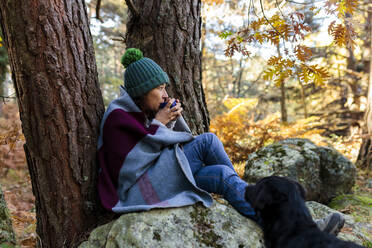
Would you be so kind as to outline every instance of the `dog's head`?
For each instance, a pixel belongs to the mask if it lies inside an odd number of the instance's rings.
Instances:
[[[297,182],[288,178],[275,176],[271,176],[260,179],[255,185],[246,187],[245,196],[246,200],[251,203],[252,206],[256,211],[261,212],[266,208],[271,209],[276,206],[281,205],[285,203],[289,203],[293,206],[304,202],[306,195],[305,189]]]

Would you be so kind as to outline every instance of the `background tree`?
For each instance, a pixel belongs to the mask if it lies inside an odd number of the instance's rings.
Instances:
[[[141,49],[146,57],[154,59],[167,73],[170,79],[169,93],[172,97],[179,98],[183,104],[184,112],[184,116],[190,127],[193,133],[203,133],[209,129],[209,117],[202,85],[201,70],[201,53],[200,49],[201,29],[201,0],[196,0],[184,1],[138,0],[130,1],[126,1],[131,13],[127,26],[127,30],[126,43],[127,47],[135,47]]]
[[[372,113],[372,3],[369,3],[368,11],[367,16],[367,24],[366,28],[369,32],[369,42],[366,44],[369,44],[369,49],[366,49],[370,58],[369,62],[369,66],[365,62],[369,75],[369,81],[367,97],[367,107],[364,118],[365,122],[365,136],[362,143],[359,153],[358,158],[358,163],[361,167],[367,169],[370,173],[372,170]]]
[[[111,0],[100,1],[100,6],[97,8],[97,0],[89,1],[88,7],[91,24],[92,33],[96,57],[96,61],[98,70],[98,75],[105,105],[106,106],[110,101],[119,96],[118,86],[123,84],[123,67],[120,62],[120,59],[125,50],[124,36],[126,31],[127,9],[126,5],[119,1]],[[99,20],[96,19],[97,11],[99,9]]]
[[[6,49],[1,42],[2,40],[3,35],[0,33],[0,115],[1,117],[2,110],[2,106],[4,101],[7,96],[5,94],[5,84],[4,82],[6,78],[7,69],[8,65],[8,58]]]
[[[71,1],[14,1],[0,0],[1,25],[9,55],[13,81],[16,91],[23,131],[26,141],[24,148],[32,181],[33,191],[36,199],[37,225],[37,232],[41,238],[43,247],[72,247],[80,235],[96,224],[98,205],[95,187],[97,170],[95,155],[99,124],[104,109],[98,81],[92,40],[89,29],[86,8],[83,0]]]

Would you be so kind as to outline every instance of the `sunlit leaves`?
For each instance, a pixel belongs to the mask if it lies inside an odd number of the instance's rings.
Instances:
[[[280,118],[280,114],[274,114],[267,116],[264,120],[254,121],[250,114],[255,109],[258,102],[258,99],[242,98],[226,98],[223,104],[228,108],[228,112],[217,116],[211,120],[210,130],[216,134],[222,141],[227,152],[233,163],[237,163],[245,161],[250,153],[254,152],[260,148],[273,142],[292,137],[296,137],[309,138],[322,132],[322,130],[317,128],[321,125],[319,122],[319,117],[313,117],[306,119],[299,120],[293,123],[287,124],[281,124]]]
[[[344,13],[349,13],[351,15],[353,14],[358,4],[358,0],[342,0],[344,1],[340,1],[344,6]]]
[[[279,47],[279,42],[288,43],[295,43],[290,51],[287,47],[281,55],[287,58],[277,57],[276,61],[272,56],[267,63],[268,66],[264,72],[263,76],[264,80],[270,81],[274,80],[275,84],[279,86],[286,78],[295,77],[306,83],[313,82],[317,85],[323,85],[326,81],[329,75],[325,68],[318,65],[309,65],[312,57],[312,53],[311,49],[299,43],[305,38],[305,35],[311,32],[311,28],[305,21],[305,14],[298,11],[284,14],[280,10],[277,13],[270,16],[266,15],[261,16],[249,21],[248,27],[245,27],[234,34],[227,32],[223,33],[222,37],[228,40],[225,52],[225,56],[233,56],[235,52],[239,52],[245,55],[250,55],[249,47],[259,44],[271,44]],[[324,8],[328,14],[335,14],[340,20],[332,22],[329,26],[328,32],[333,38],[333,44],[353,48],[355,43],[356,34],[349,19],[355,11],[358,4],[358,0],[326,0]],[[307,9],[315,14],[320,13],[321,7],[311,6]]]
[[[266,20],[264,17],[259,18],[251,22],[249,27],[239,31],[235,34],[231,34],[231,32],[226,31],[221,33],[220,37],[225,39],[229,37],[228,46],[225,51],[225,55],[232,56],[236,52],[244,52],[240,49],[246,45],[257,43],[261,44],[265,43],[269,43],[277,46],[282,38],[285,41],[295,41],[304,37],[304,34],[311,30],[309,26],[303,22],[304,18],[303,13],[295,12],[290,14],[288,19],[284,19],[281,15],[275,14]],[[245,54],[250,54],[246,49]],[[244,46],[240,45],[245,42]]]
[[[314,65],[307,65],[303,63],[300,66],[300,70],[298,74],[300,80],[304,82],[304,83],[308,83],[312,82],[320,86],[324,85],[325,82],[329,77],[330,76],[327,70],[323,67],[318,66]]]
[[[280,86],[283,81],[287,78],[293,75],[293,69],[295,66],[295,62],[294,60],[286,59],[283,58],[278,56],[272,56],[268,61],[268,63],[267,63],[269,67],[264,71],[263,78],[265,80],[270,81],[274,80],[276,86]]]
[[[219,37],[223,39],[225,39],[234,34],[230,31],[224,31],[220,33],[219,32]]]
[[[345,17],[346,14],[348,14],[352,15],[355,11],[358,4],[358,0],[329,0],[325,2],[325,7],[328,13],[332,14],[336,13],[338,17],[343,18],[341,17]]]
[[[353,48],[355,43],[354,40],[356,37],[356,33],[353,28],[353,27],[349,25],[337,24],[336,24],[334,20],[329,26],[328,31],[329,34],[332,35],[335,44],[339,45],[343,45],[347,47]]]
[[[280,86],[285,79],[290,77],[295,76],[305,84],[312,82],[321,87],[329,77],[328,71],[323,67],[316,65],[308,65],[304,62],[297,64],[295,60],[287,59],[277,56],[271,56],[267,63],[268,67],[263,74],[263,79],[267,81],[274,81],[276,86]],[[309,48],[302,46],[298,46],[296,49],[297,53],[297,57],[301,57],[301,61],[305,61],[307,57],[311,55],[311,52]]]
[[[223,3],[225,1],[223,0],[202,0],[202,2],[208,5],[213,5],[214,4],[218,5]]]
[[[311,49],[305,46],[301,45],[297,45],[294,49],[295,54],[298,60],[302,61],[303,62],[307,61],[312,56],[312,52]]]

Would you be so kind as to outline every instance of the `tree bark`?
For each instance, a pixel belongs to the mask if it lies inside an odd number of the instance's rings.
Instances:
[[[280,100],[281,112],[281,122],[287,122],[288,120],[288,118],[286,106],[286,92],[285,81],[283,80],[281,80],[280,85],[281,96]],[[278,43],[277,47],[278,57],[281,57],[280,48]]]
[[[37,0],[31,1],[16,1],[0,0],[1,24],[12,70],[12,75],[17,95],[23,132],[26,139],[25,150],[32,181],[33,192],[36,198],[37,232],[41,239],[43,247],[73,247],[80,235],[96,224],[98,200],[95,188],[97,172],[97,166],[95,156],[100,120],[104,111],[103,102],[99,86],[92,40],[89,28],[85,4],[83,0],[71,1],[67,0],[59,1]]]
[[[185,1],[177,0],[168,1],[154,0],[133,0],[132,2],[138,13],[131,13],[127,26],[126,44],[128,48],[133,47],[141,49],[145,57],[149,57],[158,63],[167,73],[171,82],[168,90],[170,95],[181,100],[184,110],[183,114],[190,127],[194,134],[208,131],[209,127],[209,114],[206,105],[205,97],[202,86],[201,73],[201,49],[200,45],[201,33],[201,0],[189,0]]]
[[[304,111],[304,117],[305,119],[308,118],[307,106],[306,101],[306,96],[305,87],[301,81],[299,81],[301,89],[301,101]]]
[[[364,119],[365,121],[365,130],[367,134],[362,141],[361,147],[358,154],[357,163],[360,167],[368,170],[369,172],[372,171],[372,143],[371,145],[372,139],[372,23],[371,25],[372,17],[372,6],[370,5],[368,9],[369,11],[366,24],[367,23],[369,30],[369,35],[370,39],[369,44],[370,45],[369,54],[370,61],[369,62],[369,82],[367,98],[367,106]]]
[[[281,105],[281,122],[287,122],[288,120],[288,118],[286,106],[286,91],[285,82],[283,79],[280,85],[281,95],[280,101]]]

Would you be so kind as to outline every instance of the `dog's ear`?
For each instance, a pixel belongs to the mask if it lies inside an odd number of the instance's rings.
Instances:
[[[252,203],[255,210],[256,209],[260,211],[264,209],[266,205],[267,206],[270,205],[274,202],[273,195],[267,187],[268,186],[262,185],[256,193],[256,197],[255,195],[254,200]]]
[[[300,193],[300,194],[305,201],[306,198],[306,191],[304,187],[299,183],[296,181],[294,181],[296,185],[298,190]]]

